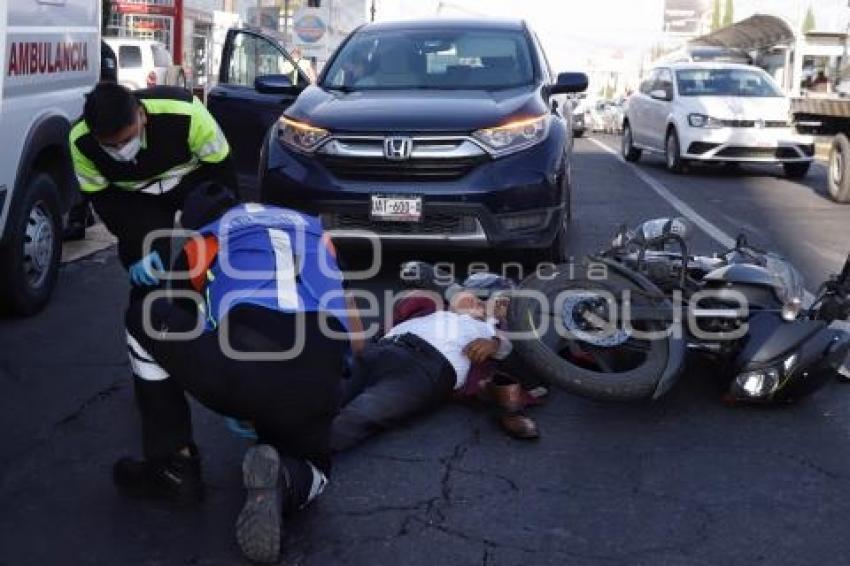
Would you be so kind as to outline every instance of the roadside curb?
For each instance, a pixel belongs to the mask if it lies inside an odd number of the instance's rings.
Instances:
[[[98,223],[86,229],[86,237],[82,240],[63,242],[62,251],[61,264],[69,263],[90,256],[111,246],[117,242],[117,238],[110,234],[102,223]]]

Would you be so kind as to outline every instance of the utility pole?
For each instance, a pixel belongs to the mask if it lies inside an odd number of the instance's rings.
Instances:
[[[371,22],[375,22],[376,10],[376,0],[371,0],[371,9],[370,7]]]

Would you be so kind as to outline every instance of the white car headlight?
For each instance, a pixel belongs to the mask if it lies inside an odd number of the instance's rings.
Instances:
[[[544,140],[548,134],[550,123],[550,115],[546,114],[539,117],[512,122],[501,126],[483,129],[474,132],[473,136],[481,142],[497,156],[508,154],[528,148]]]
[[[692,127],[705,128],[718,128],[723,127],[723,121],[703,114],[692,113],[688,115],[688,122]]]
[[[278,136],[281,142],[288,146],[300,151],[307,152],[312,152],[316,150],[320,144],[329,137],[329,132],[324,129],[312,126],[308,124],[290,119],[286,117],[281,117],[278,122]]]

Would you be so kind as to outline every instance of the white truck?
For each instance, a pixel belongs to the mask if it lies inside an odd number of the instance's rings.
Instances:
[[[67,137],[72,123],[81,116],[85,93],[97,82],[100,69],[100,0],[0,0],[0,153],[0,311],[21,315],[34,314],[47,303],[55,285],[61,251],[63,227],[69,210],[77,197],[78,187],[70,160]]]

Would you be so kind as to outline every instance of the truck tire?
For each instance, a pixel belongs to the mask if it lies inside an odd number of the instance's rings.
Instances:
[[[850,141],[845,134],[840,133],[834,137],[830,153],[828,173],[828,190],[832,199],[840,203],[846,203],[850,202]]]
[[[9,220],[7,241],[0,250],[0,311],[14,315],[25,316],[35,314],[46,305],[55,285],[60,261],[62,235],[58,188],[53,178],[48,173],[33,173],[23,189],[23,202],[15,209],[19,212]]]
[[[669,338],[647,342],[643,358],[616,368],[612,371],[591,367],[563,352],[569,348],[562,346],[567,340],[551,330],[541,337],[536,330],[543,317],[556,317],[551,304],[542,304],[526,293],[519,292],[511,300],[508,316],[508,327],[512,333],[522,333],[519,337],[512,340],[515,351],[535,375],[572,393],[591,398],[612,401],[637,401],[651,399],[667,366],[670,350]],[[620,274],[610,270],[604,282],[594,278],[587,263],[578,265],[560,264],[554,273],[541,276],[534,274],[525,279],[519,287],[520,291],[539,292],[548,299],[545,303],[551,303],[552,298],[565,291],[581,292],[603,290],[619,297],[624,290],[637,291],[639,287]],[[607,350],[616,357],[624,351],[621,346],[614,345]]]

